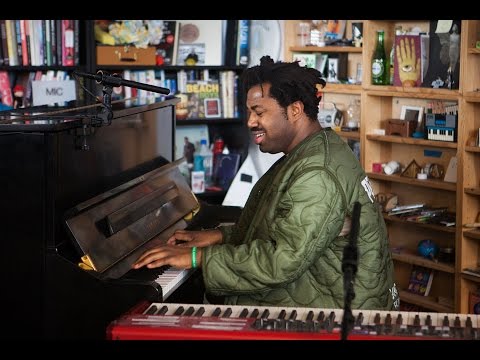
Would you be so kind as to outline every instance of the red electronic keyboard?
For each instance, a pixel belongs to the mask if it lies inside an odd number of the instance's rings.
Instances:
[[[159,303],[141,303],[129,313],[110,323],[107,329],[107,338],[113,340],[170,340],[174,339],[197,340],[302,340],[341,340],[343,309],[244,306]],[[480,340],[480,315],[466,314],[365,310],[352,310],[355,320],[354,325],[347,338],[351,340],[422,340],[455,339]]]

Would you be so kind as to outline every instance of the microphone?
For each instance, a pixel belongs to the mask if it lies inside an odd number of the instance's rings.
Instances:
[[[170,93],[170,89],[165,88],[137,82],[123,79],[123,78],[117,75],[111,75],[104,73],[101,69],[95,74],[77,71],[73,71],[74,75],[83,77],[89,79],[95,80],[98,84],[102,84],[106,86],[110,86],[114,87],[125,86],[139,89],[167,95]]]

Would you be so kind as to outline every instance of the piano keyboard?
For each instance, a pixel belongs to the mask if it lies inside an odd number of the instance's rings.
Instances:
[[[162,290],[162,297],[164,302],[181,284],[183,284],[190,276],[194,270],[192,269],[182,269],[168,268],[161,273],[154,281],[161,286]]]
[[[343,309],[296,308],[282,307],[240,306],[194,304],[152,303],[135,313],[129,313],[111,323],[107,330],[107,337],[114,340],[131,339],[340,339]],[[464,339],[480,339],[480,315],[464,314],[397,311],[353,310],[355,321],[348,339],[365,340],[379,340]]]
[[[455,129],[451,128],[433,127],[427,127],[427,139],[432,140],[446,141],[453,142],[455,141]]]

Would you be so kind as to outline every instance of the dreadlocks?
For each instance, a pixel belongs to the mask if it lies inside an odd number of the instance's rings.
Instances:
[[[271,86],[269,95],[273,98],[284,108],[296,101],[301,101],[304,105],[304,111],[311,120],[317,121],[318,109],[318,105],[321,99],[318,93],[317,85],[325,86],[326,82],[321,77],[321,73],[317,70],[312,68],[302,67],[296,62],[280,62],[274,63],[273,59],[269,56],[263,56],[260,60],[260,64],[247,69],[242,75],[241,79],[243,88],[245,92],[254,86],[260,85],[263,91],[262,84],[269,83]]]

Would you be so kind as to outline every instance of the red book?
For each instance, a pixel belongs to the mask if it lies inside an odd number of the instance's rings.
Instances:
[[[62,20],[62,66],[75,66],[74,51],[74,38],[75,40],[74,31],[74,20]]]
[[[5,105],[9,106],[13,106],[13,100],[10,80],[7,71],[0,71],[0,101]]]

